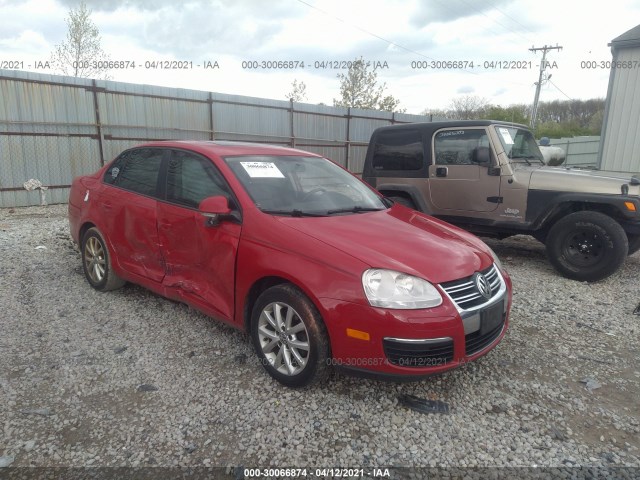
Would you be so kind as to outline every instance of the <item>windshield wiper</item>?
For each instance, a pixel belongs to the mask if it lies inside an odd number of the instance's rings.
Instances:
[[[285,215],[293,217],[325,217],[326,215],[321,213],[317,213],[304,211],[297,209],[290,210],[260,210],[264,213],[278,215]]]
[[[375,211],[379,211],[384,210],[384,208],[366,207],[359,206],[355,206],[350,208],[336,209],[327,211],[327,215],[330,215],[340,213],[357,213]]]

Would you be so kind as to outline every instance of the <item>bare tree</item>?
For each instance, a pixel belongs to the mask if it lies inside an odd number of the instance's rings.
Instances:
[[[85,3],[81,2],[78,8],[69,10],[69,17],[65,19],[68,29],[65,41],[56,46],[51,58],[54,68],[62,74],[77,77],[94,78],[99,77],[108,78],[108,57],[101,47],[101,40],[98,28],[90,18],[92,11],[88,9]]]
[[[285,97],[290,100],[294,102],[300,102],[307,99],[306,90],[306,84],[302,81],[298,82],[295,78],[292,84],[292,91],[286,94]]]
[[[369,65],[361,57],[352,62],[346,74],[338,74],[337,76],[340,80],[340,99],[333,99],[334,106],[351,107],[363,109],[369,109],[389,111],[398,111],[399,100],[390,95],[383,96],[387,84],[377,85],[377,72],[369,70]]]
[[[488,105],[487,99],[473,95],[465,95],[460,97],[459,97],[452,100],[449,107],[449,114],[452,118],[460,120],[467,120],[480,118],[483,114]]]

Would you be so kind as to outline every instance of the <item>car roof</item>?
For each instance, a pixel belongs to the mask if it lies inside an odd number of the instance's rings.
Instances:
[[[283,146],[259,143],[228,141],[209,141],[187,140],[170,140],[166,141],[158,141],[148,142],[137,146],[134,148],[147,147],[156,147],[186,149],[195,151],[204,154],[213,154],[219,156],[257,155],[300,156],[317,157],[321,156],[311,152]]]
[[[452,121],[422,122],[416,123],[411,123],[396,125],[392,125],[380,127],[375,130],[376,133],[388,130],[418,130],[431,132],[443,128],[456,128],[482,126],[496,125],[500,125],[524,128],[528,129],[529,127],[525,125],[511,122],[492,120],[454,120]]]

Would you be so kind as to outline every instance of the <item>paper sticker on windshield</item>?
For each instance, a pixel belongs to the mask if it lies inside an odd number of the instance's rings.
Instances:
[[[508,129],[506,128],[498,128],[499,131],[505,143],[505,144],[510,145],[514,144],[514,142]]]
[[[285,178],[275,164],[271,162],[240,162],[243,167],[248,174],[252,178]]]

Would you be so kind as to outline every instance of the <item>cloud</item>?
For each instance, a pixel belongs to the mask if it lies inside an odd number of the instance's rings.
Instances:
[[[462,86],[457,89],[456,93],[461,94],[470,94],[474,92],[475,92],[475,88],[473,86],[465,85],[466,86]]]
[[[422,2],[413,16],[411,23],[418,28],[422,28],[432,23],[443,22],[450,22],[458,19],[485,13],[497,7],[511,3],[514,0],[497,0],[490,4],[487,2],[478,2],[471,0],[441,0],[431,1],[427,2]]]

